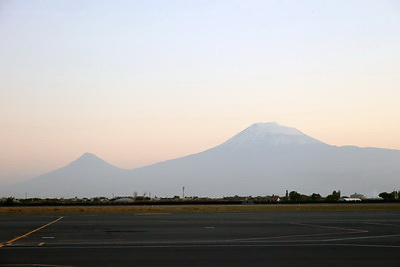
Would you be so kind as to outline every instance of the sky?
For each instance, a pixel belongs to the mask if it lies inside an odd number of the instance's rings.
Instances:
[[[347,145],[400,149],[400,0],[274,1],[233,0],[151,1],[40,1],[0,0],[0,185],[26,180],[64,166],[86,152],[91,152],[115,166],[130,169],[203,151],[220,144],[255,122],[275,122],[298,129],[306,134],[331,145]]]

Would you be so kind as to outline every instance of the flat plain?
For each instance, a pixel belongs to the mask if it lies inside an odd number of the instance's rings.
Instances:
[[[400,209],[383,210],[278,211],[206,212],[160,212],[94,213],[0,214],[0,266],[245,266],[400,266]]]

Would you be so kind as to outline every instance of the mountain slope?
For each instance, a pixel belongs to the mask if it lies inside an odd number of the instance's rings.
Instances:
[[[141,191],[151,191],[153,195],[170,195],[179,194],[181,187],[185,186],[187,195],[211,196],[248,195],[284,194],[285,190],[294,190],[309,194],[315,192],[326,195],[338,189],[347,194],[359,192],[372,196],[376,196],[380,192],[394,189],[399,187],[398,179],[400,171],[400,152],[396,151],[361,148],[332,147],[324,148],[272,149],[265,154],[248,151],[244,153],[236,154],[228,150],[223,150],[208,151],[198,154],[157,164],[132,171],[135,181],[134,187]]]

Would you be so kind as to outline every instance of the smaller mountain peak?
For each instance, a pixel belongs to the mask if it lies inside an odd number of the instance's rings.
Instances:
[[[89,152],[82,154],[81,156],[72,162],[68,165],[66,166],[68,167],[89,168],[94,167],[92,168],[103,166],[113,166],[108,163],[94,154],[92,153],[87,153]]]
[[[99,157],[92,153],[87,152],[83,154],[79,157],[79,158],[74,161],[76,162],[103,162],[103,160],[99,158]]]
[[[95,154],[88,152],[87,152],[83,154],[82,155],[80,158],[98,158]]]

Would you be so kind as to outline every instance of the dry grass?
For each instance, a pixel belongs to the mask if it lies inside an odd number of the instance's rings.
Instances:
[[[268,211],[273,212],[296,211],[321,211],[372,210],[400,210],[400,204],[304,204],[293,204],[289,205],[199,205],[155,206],[57,206],[35,207],[0,207],[0,214],[52,214],[85,213],[160,213],[183,212],[261,212]]]

